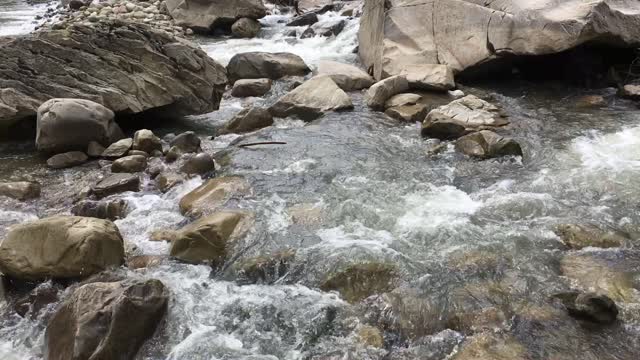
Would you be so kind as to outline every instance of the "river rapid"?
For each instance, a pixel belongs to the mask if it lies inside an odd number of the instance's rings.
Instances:
[[[623,248],[568,250],[552,230],[557,224],[586,223],[627,232],[634,241],[640,237],[640,112],[633,102],[615,97],[615,89],[584,90],[557,83],[504,82],[463,87],[464,92],[479,95],[502,108],[512,124],[502,131],[522,144],[524,156],[477,161],[455,152],[451,144],[438,153],[428,152],[436,143],[420,138],[418,124],[402,124],[365,106],[362,92],[351,93],[355,110],[328,114],[311,123],[279,118],[273,126],[245,135],[210,136],[239,110],[253,104],[269,105],[286,92],[289,80],[279,81],[265,98],[236,99],[226,94],[218,112],[150,125],[158,135],[192,130],[202,137],[204,150],[217,156],[220,174],[245,176],[253,188],[250,196],[233,200],[230,206],[255,211],[256,219],[250,234],[234,247],[234,254],[222,270],[168,260],[153,268],[118,271],[130,277],[160,279],[171,291],[170,309],[160,331],[141,350],[137,359],[195,360],[200,359],[444,359],[455,355],[467,336],[483,332],[514,354],[524,348],[531,359],[636,359],[640,357],[640,256],[636,240]],[[103,170],[97,161],[67,170],[47,170],[30,140],[0,142],[0,181],[34,179],[44,184],[42,198],[26,203],[0,197],[0,238],[11,224],[70,211],[74,195],[100,178]],[[299,55],[312,67],[324,58],[356,64],[358,19],[349,19],[346,29],[335,38],[296,39],[285,36],[287,15],[274,10],[262,22],[264,29],[257,39],[197,38],[208,55],[225,65],[235,53],[250,51],[286,51]],[[115,222],[129,246],[142,254],[168,254],[168,244],[148,240],[152,230],[179,227],[187,221],[178,211],[179,198],[203,182],[196,177],[164,194],[159,193],[147,176],[143,192],[119,194],[132,207],[127,217]],[[318,285],[326,275],[355,263],[375,263],[391,265],[397,275],[386,295],[351,304],[337,293],[320,290]],[[0,309],[0,360],[42,359],[46,320],[57,304],[51,304],[36,317],[20,317],[10,308]],[[619,323],[597,330],[585,326],[550,304],[551,295],[572,289],[605,291],[620,308]],[[238,278],[233,265],[255,256],[281,253],[296,250],[285,275],[270,283],[247,284]],[[47,5],[28,5],[19,1],[0,0],[0,36],[31,32],[33,17],[44,12]],[[363,334],[368,325],[383,329],[384,347],[372,346]],[[608,105],[599,109],[580,107],[581,95],[603,95]],[[235,143],[279,140],[287,144],[239,148]],[[319,17],[328,22],[340,15],[330,12]],[[299,208],[312,215],[300,221]],[[60,289],[59,298],[69,295]]]

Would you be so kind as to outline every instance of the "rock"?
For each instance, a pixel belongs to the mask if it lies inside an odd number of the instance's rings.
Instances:
[[[157,176],[155,180],[156,186],[160,191],[164,193],[166,192],[175,186],[183,182],[185,178],[181,175],[174,173],[167,172],[163,172]]]
[[[56,216],[23,223],[10,227],[7,235],[0,245],[0,271],[6,275],[14,278],[28,280],[39,280],[47,278],[74,278],[85,277],[99,272],[111,267],[119,267],[124,261],[124,244],[118,229],[111,221],[85,217],[67,216]]]
[[[502,335],[489,332],[484,332],[473,336],[466,339],[459,349],[451,359],[454,360],[525,360],[529,359],[526,349],[518,340],[507,334]]]
[[[383,110],[386,101],[391,97],[397,94],[407,91],[409,88],[408,82],[404,76],[393,76],[380,81],[371,86],[367,92],[365,97],[367,105],[371,108],[377,110]]]
[[[422,131],[421,132],[423,137],[436,138],[442,140],[448,140],[455,139],[470,132],[499,127],[509,124],[505,117],[497,107],[487,102],[472,95],[468,95],[464,97],[430,111],[423,123]]]
[[[318,20],[317,14],[313,13],[305,13],[305,14],[295,17],[289,21],[286,25],[287,26],[306,26],[315,24]]]
[[[60,169],[67,168],[83,164],[88,160],[88,156],[84,152],[78,151],[73,151],[55,155],[46,160],[47,166],[53,169]]]
[[[164,285],[159,280],[126,280],[119,282],[97,282],[84,285],[78,288],[62,303],[48,323],[45,335],[45,353],[48,360],[115,359],[132,360],[145,340],[150,339],[167,311],[169,295]]]
[[[170,146],[179,149],[183,153],[196,153],[202,151],[201,146],[201,141],[199,137],[192,131],[188,131],[178,135],[170,141]]]
[[[86,6],[87,6],[87,2],[86,2],[82,0],[71,0],[69,1],[68,2],[68,7],[73,10],[79,10],[81,7]],[[63,0],[63,4],[64,6],[64,2]]]
[[[163,241],[170,242],[174,241],[177,237],[178,236],[178,232],[177,231],[169,230],[154,230],[156,231],[152,231],[149,237],[149,240],[158,242]]]
[[[265,6],[261,0],[237,0],[233,1],[219,0],[209,0],[205,1],[193,0],[166,0],[165,2],[168,12],[178,25],[190,28],[198,32],[209,32],[217,28],[227,28],[237,20],[241,18],[258,19],[263,17],[267,14]]]
[[[590,291],[607,296],[616,301],[628,302],[633,298],[635,293],[633,276],[632,272],[612,267],[606,261],[597,258],[588,254],[570,253],[563,257],[560,263],[560,268],[562,275],[566,276],[579,286]]]
[[[163,113],[179,116],[208,113],[217,109],[227,82],[225,69],[197,46],[187,41],[177,39],[163,31],[155,30],[149,25],[117,21],[107,21],[89,25],[75,24],[59,30],[44,30],[29,35],[7,39],[0,44],[0,111],[0,129],[18,121],[36,115],[36,111],[41,104],[52,98],[79,98],[97,102],[116,113],[137,114],[151,109],[162,108]],[[37,53],[30,52],[33,48],[42,49]]]
[[[349,302],[354,303],[359,301],[374,294],[379,294],[393,290],[398,275],[397,270],[394,265],[389,264],[372,262],[370,263],[359,263],[351,265],[344,269],[335,273],[329,275],[320,285],[320,289],[326,291],[337,290]]]
[[[346,21],[341,19],[336,19],[338,20],[334,20],[326,22],[318,22],[311,26],[313,30],[315,35],[326,37],[336,36],[341,33],[346,25]]]
[[[320,225],[325,221],[326,215],[323,207],[317,204],[309,203],[301,203],[293,205],[287,209],[287,213],[290,215],[291,219],[294,224],[303,225],[306,227],[316,226]]]
[[[179,205],[181,213],[192,215],[197,217],[205,214],[214,212],[224,205],[233,197],[246,195],[250,193],[250,186],[246,180],[242,177],[234,176],[229,176],[225,177],[220,177],[208,180],[198,187],[187,194],[180,200]]]
[[[128,204],[125,200],[119,199],[118,200],[108,201],[100,201],[84,200],[79,202],[72,207],[71,212],[74,216],[91,217],[102,219],[107,219],[113,221],[126,217]]]
[[[316,35],[315,30],[310,26],[304,30],[300,36],[301,39],[305,39],[315,37]]]
[[[251,108],[243,109],[230,120],[226,123],[224,127],[218,131],[218,134],[239,133],[244,133],[253,131],[273,125],[274,122],[271,113],[266,109],[258,107],[253,107]]]
[[[165,256],[153,255],[141,255],[137,256],[133,256],[127,260],[127,267],[131,269],[139,269],[146,268],[155,267],[161,264],[166,258]]]
[[[401,106],[408,105],[413,105],[417,104],[422,97],[421,95],[410,93],[404,93],[398,94],[393,96],[386,101],[384,107],[387,109],[391,107]]]
[[[289,53],[248,52],[234,55],[227,66],[227,70],[229,79],[232,83],[239,79],[257,79],[261,78],[278,79],[287,76],[302,76],[311,71],[299,56]]]
[[[247,259],[238,265],[236,265],[238,276],[242,283],[253,284],[273,284],[279,279],[286,275],[295,257],[295,251],[291,250],[287,250],[268,255],[263,255]]]
[[[170,253],[171,256],[185,262],[197,264],[200,263],[209,263],[214,266],[218,266],[222,264],[226,257],[230,247],[230,242],[237,238],[246,229],[242,222],[248,220],[249,214],[241,211],[222,211],[201,218],[195,222],[180,229],[171,244]]]
[[[92,158],[96,158],[101,157],[103,153],[106,148],[99,143],[95,141],[90,141],[87,147],[87,155]]]
[[[102,180],[92,187],[92,193],[98,198],[103,198],[113,194],[129,191],[133,191],[135,192],[140,191],[140,179],[137,175],[125,173],[116,173]]]
[[[241,18],[232,24],[231,31],[232,35],[237,38],[252,38],[258,35],[261,29],[261,26],[259,22],[253,19],[247,18]]]
[[[336,111],[352,109],[353,105],[349,96],[337,86],[335,82],[328,76],[317,76],[307,81],[279,99],[269,110],[273,116],[284,118],[289,116],[294,115],[305,121],[313,120],[321,116],[327,111]]]
[[[142,156],[146,158],[148,158],[150,155],[146,152],[139,150],[130,150],[127,152],[127,156]],[[156,152],[161,151],[159,150],[153,150]]]
[[[610,324],[616,321],[618,313],[618,309],[614,301],[607,296],[589,292],[586,293],[572,292],[554,295],[560,299],[570,315],[577,318],[602,324]]]
[[[411,65],[440,64],[447,65],[456,73],[493,60],[506,57],[553,54],[577,47],[582,44],[597,41],[613,47],[636,47],[640,32],[637,22],[640,11],[640,5],[636,2],[619,2],[579,0],[555,1],[510,0],[500,1],[455,0],[414,2],[407,0],[387,1],[383,0],[366,0],[359,30],[359,55],[365,66],[372,69],[374,77],[378,79],[400,74]]]
[[[415,65],[407,66],[402,70],[401,75],[404,75],[409,83],[410,88],[422,90],[433,90],[442,91],[451,90],[455,88],[454,74],[448,66],[437,64],[423,64],[419,65]]]
[[[640,100],[640,85],[639,85],[628,84],[623,86],[623,87],[619,89],[618,94],[621,97],[630,99],[635,100]]]
[[[272,83],[270,79],[264,78],[262,79],[245,79],[237,80],[234,84],[231,93],[232,96],[237,97],[248,97],[255,96],[253,97],[261,96],[265,94],[271,89]]]
[[[20,181],[16,182],[0,182],[0,196],[4,196],[23,201],[26,200],[37,198],[40,196],[41,191],[41,187],[39,183],[34,181]]]
[[[587,247],[594,247],[605,248],[620,247],[630,242],[629,236],[621,232],[612,230],[605,231],[591,224],[562,224],[555,227],[555,232],[567,246],[573,249],[581,249]]]
[[[49,305],[59,301],[58,292],[62,289],[54,285],[49,280],[39,285],[26,295],[17,300],[14,305],[14,309],[19,316],[24,317],[29,314],[31,319],[36,320],[42,309],[43,309]]]
[[[330,76],[341,89],[345,91],[354,91],[370,87],[374,82],[373,78],[368,74],[366,72],[355,66],[333,61],[324,60],[318,63],[317,74]]]
[[[38,150],[49,153],[54,152],[63,152],[73,150],[85,150],[91,141],[107,145],[121,137],[122,132],[114,120],[114,113],[105,107],[92,101],[80,99],[56,99],[45,101],[37,110],[36,146]]]
[[[131,148],[133,144],[133,139],[129,138],[125,138],[127,139],[122,139],[110,145],[106,148],[102,154],[102,158],[103,157],[110,159],[114,159],[122,157],[126,155]]]
[[[363,345],[381,349],[384,348],[384,340],[383,336],[381,332],[378,328],[372,326],[366,325],[362,325],[359,329],[357,333],[359,341]]]
[[[333,7],[333,0],[298,0],[296,4],[296,9],[298,13],[302,14],[312,12],[316,13],[321,14],[332,9]]]
[[[142,155],[129,155],[116,160],[112,163],[111,168],[112,173],[131,173],[144,171],[147,165],[147,158]]]
[[[180,170],[185,173],[190,175],[193,174],[203,175],[215,172],[215,166],[213,158],[209,154],[205,153],[199,153],[194,155],[192,154],[186,154],[185,156],[186,158]]]
[[[513,156],[522,156],[523,154],[520,145],[513,139],[503,137],[489,130],[483,130],[478,132],[472,133],[461,137],[456,141],[455,146],[457,150],[466,155],[483,159],[497,157],[512,155]]]
[[[385,110],[385,114],[397,120],[408,122],[422,122],[427,114],[428,108],[423,104],[415,104],[413,105],[404,105],[391,107]]]
[[[162,144],[161,139],[155,136],[151,130],[144,129],[135,132],[132,142],[132,149],[146,152],[147,154],[151,154],[155,150],[162,151]]]
[[[599,108],[606,107],[608,104],[606,100],[603,96],[597,95],[585,95],[581,96],[577,99],[575,104],[577,108]]]

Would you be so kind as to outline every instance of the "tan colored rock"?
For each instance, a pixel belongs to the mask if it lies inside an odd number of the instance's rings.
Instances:
[[[452,358],[452,360],[528,360],[529,358],[525,347],[514,338],[507,334],[502,335],[489,332],[485,332],[473,336],[467,339],[462,345],[459,350]]]
[[[473,133],[460,137],[455,144],[456,150],[466,155],[482,159],[484,159],[511,155],[514,156],[522,156],[523,154],[520,146],[514,139],[503,137],[489,130],[483,130],[478,132]]]
[[[224,125],[226,126],[219,130],[218,134],[239,133],[244,133],[258,130],[259,129],[273,125],[274,122],[271,113],[266,109],[258,107],[253,107],[251,108],[243,109]]]
[[[125,156],[131,148],[133,144],[133,138],[125,138],[111,144],[103,151],[102,156],[109,159],[116,159]]]
[[[328,275],[326,279],[320,284],[320,289],[327,291],[336,290],[348,301],[354,303],[374,294],[381,294],[390,291],[394,288],[398,275],[398,271],[394,265],[383,263],[372,262],[368,263],[359,263],[351,265],[334,273]]]
[[[568,247],[575,249],[581,249],[585,247],[596,247],[603,248],[620,247],[631,242],[629,238],[626,234],[621,232],[612,230],[603,230],[592,224],[563,224],[556,227],[555,232]]]
[[[392,96],[385,103],[385,108],[389,108],[399,106],[409,105],[413,105],[417,104],[422,97],[421,95],[410,93],[403,93]]]
[[[560,265],[562,274],[575,281],[583,288],[597,293],[606,295],[610,298],[616,301],[630,301],[633,297],[634,292],[633,273],[621,271],[610,266],[604,261],[596,258],[587,254],[570,253],[562,258]]]
[[[178,25],[188,27],[199,32],[209,32],[215,29],[232,23],[241,18],[259,19],[266,15],[266,9],[261,0],[237,0],[233,1],[219,0],[209,0],[205,1],[193,0],[167,0],[165,2],[168,12]]]
[[[433,64],[421,64],[419,65],[410,65],[403,68],[400,75],[404,75],[409,83],[410,88],[414,89],[443,91],[450,90],[455,88],[455,84],[453,71],[447,65]]]
[[[408,122],[422,122],[427,115],[428,109],[425,104],[415,104],[413,105],[406,105],[391,107],[385,110],[385,114],[397,120]]]
[[[267,78],[275,80],[287,76],[302,76],[311,71],[302,58],[294,54],[286,53],[252,52],[238,53],[232,57],[227,66],[227,71],[231,84],[240,79],[254,79]]]
[[[271,79],[265,78],[260,79],[241,79],[236,81],[233,86],[231,93],[232,96],[237,97],[254,97],[261,96],[265,94],[271,89],[272,83]]]
[[[49,158],[46,163],[49,168],[56,169],[60,169],[72,167],[80,165],[88,161],[88,156],[84,152],[78,151],[72,151],[64,153],[57,154]]]
[[[330,76],[341,89],[345,91],[354,91],[370,87],[374,82],[373,78],[363,70],[353,65],[338,62],[334,61],[325,60],[318,62],[318,67],[316,71],[317,75],[325,75]]]
[[[112,163],[111,168],[112,173],[128,173],[143,172],[147,165],[147,158],[142,155],[129,155],[124,157],[117,159]]]
[[[152,154],[155,150],[162,151],[162,142],[151,130],[143,129],[135,132],[132,142],[132,149],[142,151],[148,154]]]
[[[391,97],[400,93],[406,92],[409,88],[409,84],[404,76],[393,76],[380,81],[371,86],[367,92],[365,97],[367,105],[371,108],[377,110],[383,110],[386,102]]]
[[[235,176],[228,176],[210,179],[195,189],[184,196],[179,203],[180,210],[182,214],[187,214],[198,217],[204,214],[213,213],[224,205],[233,197],[248,195],[251,190],[249,183],[243,177]]]
[[[294,115],[305,121],[313,120],[321,116],[328,111],[336,111],[352,109],[353,105],[349,96],[341,89],[337,85],[329,76],[317,76],[305,82],[288,93],[279,99],[269,110],[274,116],[283,118]]]
[[[175,186],[183,182],[185,177],[177,173],[167,172],[163,172],[157,176],[155,180],[156,186],[160,191],[164,193],[166,192]]]
[[[257,36],[261,29],[260,23],[253,19],[244,17],[239,19],[233,24],[231,28],[231,32],[234,37],[241,38],[252,38]]]
[[[17,182],[0,182],[0,196],[4,196],[23,201],[36,198],[40,196],[41,191],[41,187],[38,182],[30,181],[19,181]]]
[[[640,100],[640,85],[627,84],[622,87],[618,92],[619,96],[630,99],[635,100]]]

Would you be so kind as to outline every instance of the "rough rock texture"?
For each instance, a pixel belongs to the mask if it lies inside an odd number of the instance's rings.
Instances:
[[[409,122],[421,122],[425,117],[427,115],[428,109],[425,104],[414,104],[410,105],[403,105],[391,107],[385,110],[385,114],[397,120]]]
[[[180,40],[146,25],[115,23],[103,23],[86,26],[78,24],[63,30],[50,30],[15,38],[3,38],[0,43],[0,128],[35,114],[41,103],[53,98],[80,98],[94,101],[117,113],[137,113],[161,107],[163,112],[179,115],[201,114],[217,110],[227,80],[224,68],[206,55],[204,51],[184,40]]]
[[[201,152],[201,141],[199,137],[192,131],[188,131],[178,135],[170,141],[170,146],[179,149],[182,153],[186,153]]]
[[[215,170],[215,164],[213,159],[210,154],[204,153],[200,153],[196,154],[185,154],[184,157],[186,157],[183,164],[180,169],[183,172],[190,175],[193,174],[203,175],[213,173]]]
[[[239,79],[254,79],[263,78],[278,79],[287,76],[302,76],[311,71],[300,56],[289,53],[248,52],[234,55],[227,66],[227,71],[230,81],[234,82]]]
[[[393,96],[386,101],[384,107],[387,108],[399,106],[410,105],[415,105],[422,97],[421,95],[412,93],[404,93],[398,94]]]
[[[118,159],[113,162],[111,168],[112,173],[132,173],[144,171],[147,165],[147,158],[142,155],[130,155]]]
[[[0,182],[0,196],[6,196],[14,199],[21,200],[26,200],[36,198],[40,196],[41,191],[41,187],[38,182],[28,181],[19,181],[17,182]]]
[[[287,26],[306,26],[311,25],[317,22],[318,22],[318,18],[317,14],[313,13],[308,13],[295,17],[289,21],[286,25]]]
[[[297,0],[296,5],[296,9],[298,13],[302,14],[310,12],[323,13],[325,9],[331,9],[333,5],[333,0]]]
[[[371,262],[351,265],[346,268],[331,274],[320,284],[320,288],[325,291],[336,290],[349,302],[357,302],[365,298],[374,294],[380,294],[392,290],[396,279],[398,275],[397,270],[393,264]]]
[[[555,230],[556,234],[560,237],[567,246],[574,249],[581,249],[585,247],[598,247],[603,248],[620,247],[631,242],[627,234],[613,230],[603,230],[591,224],[563,224],[557,226]]]
[[[102,180],[92,187],[92,193],[98,198],[102,198],[117,193],[129,191],[134,191],[136,192],[140,190],[140,179],[138,175],[123,173],[116,173]]]
[[[111,221],[85,217],[65,216],[57,216],[37,220],[13,226],[0,245],[0,271],[9,276],[21,279],[36,280],[47,278],[72,278],[85,277],[101,271],[107,268],[120,266],[124,261],[124,249],[123,240],[117,228]]]
[[[389,98],[397,94],[407,91],[409,88],[409,84],[404,76],[392,76],[378,82],[371,86],[367,92],[365,97],[367,105],[373,109],[380,110],[384,109],[384,105]]]
[[[345,91],[352,91],[370,87],[374,82],[373,78],[363,70],[355,66],[334,61],[325,60],[319,62],[316,72],[319,75],[325,75],[330,76],[341,89]]]
[[[92,217],[102,219],[114,220],[124,218],[126,215],[128,202],[122,199],[110,201],[100,201],[84,200],[79,202],[72,207],[71,212],[74,216]]]
[[[88,160],[88,156],[84,152],[78,151],[73,151],[54,155],[47,160],[47,166],[53,169],[59,169],[71,167],[83,164]]]
[[[183,182],[185,177],[176,173],[166,172],[168,173],[162,173],[157,176],[155,180],[157,189],[162,192],[166,192],[175,186]]]
[[[234,37],[241,38],[252,38],[258,35],[261,29],[261,26],[259,22],[253,19],[247,18],[241,18],[233,24],[231,28],[231,32]]]
[[[614,45],[636,46],[640,38],[640,2],[629,0],[518,0],[487,1],[477,0],[366,0],[359,33],[359,54],[367,68],[372,68],[375,79],[400,74],[409,66],[427,64],[445,64],[456,72],[504,55],[540,55],[560,52],[592,40],[598,40]]]
[[[341,19],[336,19],[336,20],[316,23],[311,26],[314,36],[320,36],[327,37],[336,36],[342,32],[346,25],[346,21]]]
[[[243,177],[233,176],[221,177],[208,180],[204,183],[184,196],[179,202],[179,206],[182,214],[187,214],[195,216],[200,216],[207,213],[211,213],[223,206],[230,199],[235,196],[247,195],[250,191],[250,185]]]
[[[155,150],[162,151],[162,142],[151,130],[143,129],[135,132],[132,142],[132,149],[146,152],[147,154],[151,154]]]
[[[38,150],[46,152],[61,152],[75,150],[85,150],[92,141],[97,142],[106,146],[122,137],[122,132],[114,120],[114,113],[105,107],[92,101],[80,99],[51,99],[42,104],[37,110],[36,146]]]
[[[513,139],[503,137],[489,130],[483,130],[478,132],[472,133],[459,138],[455,145],[456,149],[466,155],[483,159],[510,155],[517,156],[522,156],[522,150],[519,144]]]
[[[258,19],[266,16],[266,8],[261,0],[236,0],[232,1],[224,0],[166,0],[165,4],[169,13],[176,21],[178,25],[189,27],[195,31],[204,32],[208,32],[217,28],[222,28],[231,26],[235,21],[241,18]]]
[[[605,295],[587,292],[587,293],[570,292],[556,295],[556,297],[560,299],[570,315],[580,319],[603,324],[609,324],[615,322],[619,312],[615,303],[612,299]]]
[[[45,333],[46,359],[53,360],[117,359],[126,360],[133,359],[144,341],[151,337],[167,310],[169,295],[164,285],[158,280],[133,281],[129,280],[120,282],[97,282],[84,285],[75,290],[60,306],[49,322]]]
[[[328,76],[317,76],[305,82],[278,100],[269,110],[274,116],[283,118],[294,115],[303,120],[309,121],[317,118],[327,111],[335,111],[352,109],[353,105],[349,96]]]
[[[102,155],[103,157],[113,159],[125,156],[131,148],[133,144],[133,139],[129,138],[125,138],[127,139],[122,139],[110,145],[103,151]]]
[[[245,79],[237,80],[234,84],[231,93],[232,96],[236,97],[240,97],[261,96],[267,93],[271,88],[273,82],[269,79],[265,78],[263,79]]]
[[[420,65],[413,65],[405,67],[400,74],[404,75],[409,83],[410,88],[414,89],[429,90],[450,90],[455,88],[455,84],[453,71],[447,65],[431,64],[424,64]]]
[[[258,107],[251,107],[253,108],[244,109],[237,114],[230,120],[226,123],[224,127],[218,131],[218,134],[239,133],[251,132],[265,127],[270,126],[274,123],[271,113],[266,109]]]

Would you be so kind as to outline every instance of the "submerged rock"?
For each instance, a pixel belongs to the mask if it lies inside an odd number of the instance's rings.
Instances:
[[[327,111],[335,111],[352,109],[353,105],[348,94],[341,90],[329,76],[317,76],[305,82],[278,100],[269,110],[274,116],[283,118],[294,115],[305,121],[313,120],[321,116]]]
[[[466,155],[483,159],[510,155],[515,156],[522,156],[523,154],[520,145],[513,139],[503,137],[489,130],[483,130],[478,132],[473,133],[460,137],[455,144],[456,149]]]
[[[46,161],[48,167],[55,169],[60,169],[72,167],[83,164],[88,161],[88,156],[84,152],[78,151],[69,152],[58,154],[51,157]]]
[[[112,173],[128,173],[143,172],[147,165],[147,157],[142,155],[129,155],[124,157],[117,159],[112,163],[111,168]]]
[[[221,177],[208,180],[198,187],[187,194],[180,200],[179,205],[181,213],[198,217],[204,214],[213,213],[229,201],[232,197],[248,195],[251,189],[249,184],[243,177],[235,176],[228,176],[226,177]]]
[[[0,182],[0,196],[4,196],[23,201],[26,200],[37,198],[40,196],[41,191],[41,187],[38,182],[30,181],[20,181],[16,182]]]
[[[169,13],[176,21],[178,25],[187,27],[199,32],[209,32],[219,28],[227,28],[237,20],[242,18],[257,19],[264,17],[267,13],[262,0],[237,0],[233,1],[219,0],[209,0],[205,1],[193,0],[166,0],[165,3]]]
[[[239,79],[252,79],[267,78],[275,80],[287,76],[302,76],[311,71],[300,56],[289,53],[248,52],[234,55],[227,66],[227,70],[230,82],[234,82]]]
[[[255,284],[271,284],[286,275],[295,257],[295,251],[291,250],[287,250],[268,255],[262,255],[250,258],[235,266],[239,277],[243,282]]]
[[[31,319],[35,320],[43,309],[50,305],[59,301],[58,292],[62,290],[61,286],[56,286],[50,280],[41,284],[36,287],[26,295],[17,300],[14,305],[14,309],[19,316],[24,317],[29,314]]]
[[[616,301],[630,301],[636,291],[634,285],[632,269],[625,270],[613,267],[604,260],[588,254],[570,253],[563,257],[560,263],[560,269],[563,275],[573,280],[579,286],[590,291],[604,295]]]
[[[337,290],[348,302],[356,302],[375,294],[379,294],[390,291],[394,288],[398,275],[398,271],[392,264],[378,263],[369,263],[353,264],[342,270],[335,273],[331,274],[320,284],[320,288],[325,291]]]
[[[324,60],[318,63],[317,74],[320,75],[326,75],[332,78],[332,79],[343,91],[354,91],[370,87],[374,82],[373,78],[363,70],[355,66],[334,61]]]
[[[239,38],[252,38],[258,35],[261,29],[261,26],[259,22],[253,19],[247,18],[241,18],[232,24],[231,31],[233,36]]]
[[[132,191],[136,192],[140,190],[140,179],[137,175],[125,173],[118,173],[109,176],[102,180],[92,187],[92,193],[98,198],[103,198],[114,194],[128,191]]]
[[[393,76],[380,81],[370,87],[366,94],[366,102],[369,107],[376,110],[383,110],[385,104],[388,99],[397,94],[405,92],[409,89],[409,84],[404,76]]]
[[[620,247],[631,242],[627,235],[621,232],[612,230],[606,231],[601,229],[594,225],[588,224],[564,224],[556,226],[555,232],[563,241],[568,247],[575,249],[581,249],[585,247],[598,247],[603,248]]]
[[[226,123],[224,127],[218,131],[218,134],[239,133],[244,133],[253,131],[273,125],[274,122],[271,113],[266,109],[258,107],[251,107],[253,108],[244,109],[237,114],[230,120]]]
[[[618,314],[618,309],[614,301],[607,296],[589,292],[585,293],[573,292],[554,295],[559,298],[571,316],[581,319],[603,324],[610,324],[616,321]]]
[[[469,338],[463,343],[458,351],[451,359],[454,360],[525,360],[529,359],[526,349],[517,339],[507,334],[494,334],[490,332],[480,333]]]
[[[128,203],[125,200],[119,199],[118,200],[108,201],[100,201],[84,200],[79,202],[71,209],[71,213],[76,216],[91,217],[102,219],[107,219],[112,221],[126,217]]]
[[[272,83],[270,79],[264,78],[262,79],[241,79],[236,81],[233,86],[231,93],[232,96],[237,97],[252,97],[261,96],[267,93],[271,89]]]

